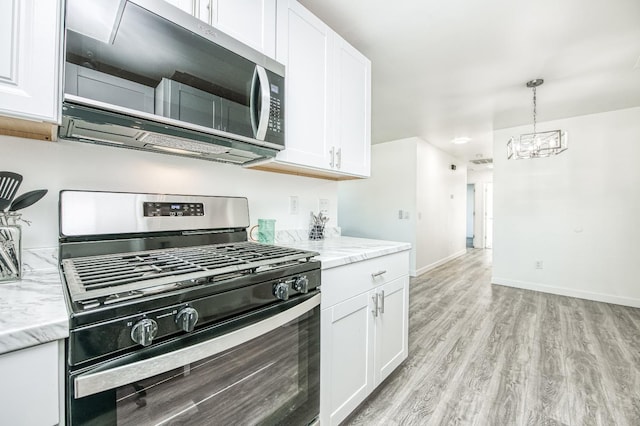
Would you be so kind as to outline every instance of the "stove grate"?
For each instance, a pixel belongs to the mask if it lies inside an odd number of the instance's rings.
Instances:
[[[72,301],[81,301],[131,292],[137,292],[145,289],[170,285],[179,285],[176,281],[184,282],[201,278],[209,278],[224,274],[255,269],[287,262],[308,260],[318,253],[283,247],[247,242],[210,245],[115,254],[64,259],[62,265]]]

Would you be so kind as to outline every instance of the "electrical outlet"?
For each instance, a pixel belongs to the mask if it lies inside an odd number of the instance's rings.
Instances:
[[[297,215],[299,212],[299,197],[297,196],[290,196],[289,203],[289,213],[292,215]]]
[[[400,210],[398,212],[398,219],[403,219],[403,212],[404,211]]]
[[[543,268],[543,262],[542,260],[538,260],[536,261],[535,262],[535,269],[542,270]]]
[[[330,203],[328,199],[319,199],[318,206],[318,210],[326,215],[327,214],[328,214],[330,206]]]
[[[408,211],[404,211],[404,217],[402,218],[406,219],[409,219],[409,213]]]

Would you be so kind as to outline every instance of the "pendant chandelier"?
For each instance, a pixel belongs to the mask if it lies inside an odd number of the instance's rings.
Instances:
[[[553,155],[559,154],[567,149],[568,136],[566,131],[557,130],[542,132],[537,132],[536,127],[536,100],[536,88],[544,83],[544,79],[535,79],[526,83],[527,87],[532,88],[533,92],[533,133],[523,134],[518,137],[512,137],[507,144],[507,149],[508,159],[520,159],[546,157]]]

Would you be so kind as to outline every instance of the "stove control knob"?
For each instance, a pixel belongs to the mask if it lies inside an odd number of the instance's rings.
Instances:
[[[280,282],[274,286],[273,291],[274,296],[279,299],[284,301],[288,300],[289,296],[289,286],[288,284],[284,282]]]
[[[301,276],[295,281],[293,285],[293,289],[301,293],[308,293],[308,286],[309,282],[307,277],[305,276]]]
[[[183,331],[188,332],[192,332],[199,318],[197,310],[191,307],[185,307],[179,311],[175,319],[176,323]]]
[[[139,321],[132,327],[131,334],[131,339],[135,342],[143,346],[147,346],[150,345],[157,334],[158,328],[157,322],[152,319],[145,318]]]

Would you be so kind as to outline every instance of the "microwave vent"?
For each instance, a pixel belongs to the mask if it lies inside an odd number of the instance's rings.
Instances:
[[[486,164],[491,164],[493,163],[493,159],[491,158],[489,159],[482,159],[470,160],[470,162],[477,165]]]
[[[205,154],[211,154],[216,155],[228,153],[230,148],[219,146],[194,142],[183,138],[153,133],[145,133],[139,140],[147,144],[169,148]]]

